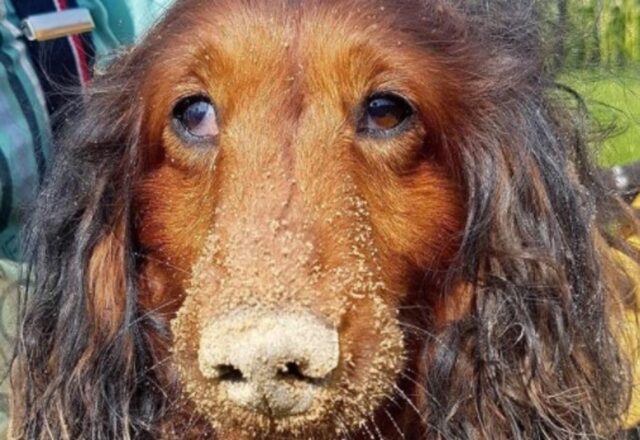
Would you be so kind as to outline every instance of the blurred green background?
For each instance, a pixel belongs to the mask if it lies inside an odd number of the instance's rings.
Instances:
[[[582,94],[594,118],[594,126],[608,135],[597,156],[603,166],[640,161],[640,0],[551,0],[550,4],[550,26],[552,50],[555,55],[552,68],[558,71],[560,82],[569,85]]]

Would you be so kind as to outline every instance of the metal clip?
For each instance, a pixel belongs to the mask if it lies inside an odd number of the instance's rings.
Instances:
[[[73,35],[91,31],[96,27],[89,11],[87,8],[75,8],[56,12],[47,13],[32,15],[23,20],[21,24],[21,28],[24,35],[29,41],[44,41]]]

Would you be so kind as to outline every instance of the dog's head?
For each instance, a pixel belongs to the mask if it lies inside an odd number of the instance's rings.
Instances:
[[[365,433],[376,436],[415,432],[461,436],[491,432],[540,434],[549,429],[605,429],[601,418],[618,416],[624,399],[594,393],[619,389],[623,367],[607,329],[591,194],[579,182],[588,167],[580,141],[567,148],[569,134],[547,97],[534,32],[510,36],[507,27],[534,19],[506,1],[495,5],[513,16],[508,22],[473,3],[465,8],[442,1],[219,1],[183,0],[141,44],[112,65],[95,83],[59,154],[33,223],[34,301],[26,320],[22,360],[31,373],[19,379],[18,432],[31,438],[51,432],[72,437],[190,430],[185,411],[226,439],[271,436],[318,438]]]
[[[155,261],[170,261],[181,270],[152,263],[154,276],[163,273],[163,280],[180,278],[173,290],[185,293],[172,326],[174,361],[179,367],[185,389],[200,411],[220,430],[250,429],[254,432],[323,432],[350,431],[370,417],[386,396],[391,396],[404,362],[404,343],[397,312],[412,290],[424,282],[424,274],[442,269],[454,254],[464,220],[462,195],[438,139],[442,124],[453,124],[443,108],[457,105],[449,100],[457,94],[439,73],[438,60],[427,57],[412,34],[402,31],[379,5],[330,5],[311,4],[304,8],[284,8],[278,1],[253,4],[198,5],[198,14],[178,14],[172,26],[190,31],[162,37],[162,56],[149,65],[146,83],[141,86],[149,148],[156,154],[138,188],[135,201],[139,241]],[[176,297],[150,288],[147,309],[161,308]]]

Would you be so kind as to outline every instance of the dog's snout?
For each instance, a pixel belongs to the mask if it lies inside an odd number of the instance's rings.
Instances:
[[[215,321],[206,327],[202,333],[199,351],[199,367],[203,375],[212,381],[212,386],[218,386],[229,402],[266,414],[272,417],[283,417],[304,413],[311,408],[316,397],[330,382],[331,377],[339,362],[339,343],[337,330],[325,324],[317,318],[307,313],[296,314],[292,313],[254,312],[243,311]]]

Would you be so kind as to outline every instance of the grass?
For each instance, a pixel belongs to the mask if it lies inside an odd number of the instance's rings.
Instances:
[[[607,127],[612,130],[610,137],[606,139],[598,156],[599,161],[602,166],[609,166],[640,161],[640,66],[632,70],[630,69],[624,72],[608,73],[589,71],[581,71],[571,72],[562,76],[561,81],[573,87],[583,96],[595,119],[601,127]]]

